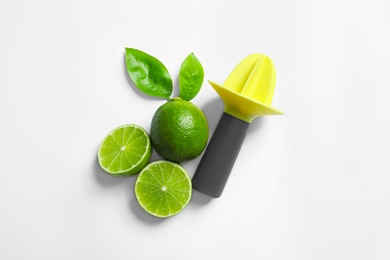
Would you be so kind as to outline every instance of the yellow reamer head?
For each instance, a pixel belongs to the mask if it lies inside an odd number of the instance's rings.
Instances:
[[[261,54],[252,54],[243,59],[235,68],[226,80],[222,86],[209,80],[209,82],[219,95],[225,104],[224,112],[249,123],[259,116],[284,114],[271,106],[274,92],[276,77],[275,67],[272,61],[268,56]]]

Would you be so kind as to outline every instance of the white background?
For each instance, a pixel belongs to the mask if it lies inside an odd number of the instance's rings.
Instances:
[[[385,0],[355,1],[178,1],[118,1],[52,1],[46,0],[20,1],[0,0],[0,259],[297,259],[301,260],[342,259],[390,259],[390,136],[390,50],[390,2]],[[139,207],[133,195],[134,177],[119,180],[104,173],[97,164],[97,149],[104,136],[120,124],[133,123],[148,129],[154,112],[165,101],[146,97],[133,87],[125,70],[124,47],[138,48],[155,56],[167,66],[174,80],[177,94],[177,78],[181,62],[192,51],[204,65],[206,79],[222,83],[237,63],[248,54],[259,52],[271,56],[277,68],[277,82],[273,105],[286,115],[257,119],[251,126],[223,195],[218,199],[211,199],[195,191],[187,208],[177,216],[164,220],[151,217]],[[192,101],[207,114],[212,134],[223,110],[223,104],[206,81],[198,96]],[[183,164],[192,177],[200,158]]]

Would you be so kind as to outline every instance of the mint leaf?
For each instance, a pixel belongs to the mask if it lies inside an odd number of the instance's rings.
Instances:
[[[199,91],[203,83],[204,75],[204,71],[202,65],[192,52],[182,63],[180,72],[179,77],[179,83],[180,93],[179,97],[184,100],[189,101],[195,97]]]
[[[159,60],[152,56],[146,53],[136,49],[130,48],[126,48],[126,67],[129,75],[131,79],[137,88],[144,93],[150,96],[165,98],[169,98],[172,92],[172,80],[169,73],[167,69]]]

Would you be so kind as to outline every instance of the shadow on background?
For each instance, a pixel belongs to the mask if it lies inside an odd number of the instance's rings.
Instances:
[[[96,157],[93,163],[93,170],[95,178],[100,185],[104,187],[110,187],[119,185],[123,183],[125,179],[121,178],[112,176],[107,173],[101,169],[100,164],[99,166],[98,160]]]
[[[193,190],[192,197],[190,203],[191,204],[194,206],[202,206],[206,205],[212,201],[213,199],[213,198],[198,191],[194,189]]]
[[[224,106],[222,101],[220,98],[216,97],[210,100],[201,107],[202,110],[205,114],[206,115],[209,127],[209,138],[211,137],[222,115]]]
[[[112,176],[103,171],[100,166],[97,159],[93,162],[93,168],[94,176],[98,183],[105,188],[116,187],[120,185],[124,186],[128,192],[126,197],[129,198],[129,207],[136,217],[137,217],[144,223],[151,225],[155,225],[165,220],[161,219],[151,216],[140,207],[135,197],[134,190],[134,186],[137,176],[133,176],[125,177],[124,178]]]
[[[264,117],[258,117],[254,119],[254,120],[250,125],[247,132],[247,136],[251,135],[257,132],[258,135],[260,131],[259,130],[263,125],[265,121]]]
[[[180,95],[179,80],[179,73],[178,71],[177,75],[178,76],[173,79],[173,87],[172,91],[171,98],[176,97],[178,97]]]
[[[134,188],[130,190],[133,192],[131,196],[129,196],[130,198],[129,207],[136,217],[144,223],[148,225],[154,226],[159,224],[167,220],[168,219],[158,218],[153,216],[147,213],[139,204],[134,194]],[[134,187],[134,183],[133,186],[131,187]]]

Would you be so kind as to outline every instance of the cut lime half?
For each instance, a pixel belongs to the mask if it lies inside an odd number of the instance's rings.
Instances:
[[[135,183],[135,194],[140,206],[150,214],[160,218],[166,218],[177,214],[185,208],[191,199],[192,191],[192,184],[188,173],[178,164],[169,161],[159,160],[151,163],[144,168],[139,175]]]
[[[111,175],[121,177],[130,176],[139,173],[145,165],[149,162],[151,155],[151,143],[147,132],[142,127],[132,124],[120,126],[111,131],[104,139],[101,144],[98,153],[98,160],[102,169]]]

